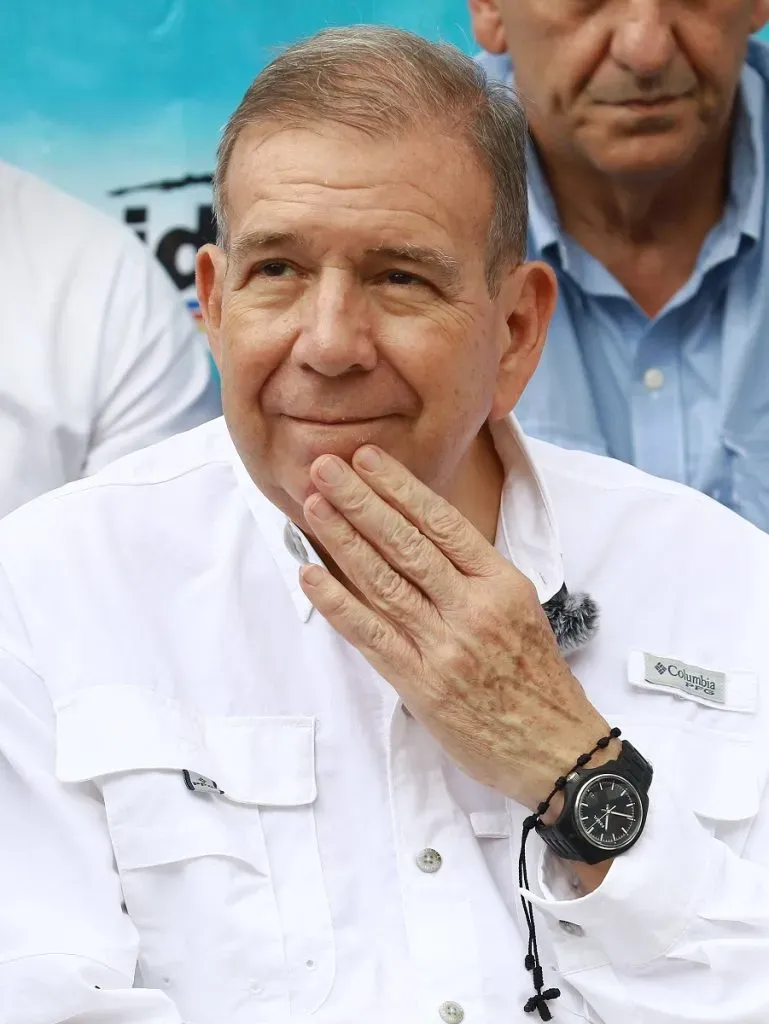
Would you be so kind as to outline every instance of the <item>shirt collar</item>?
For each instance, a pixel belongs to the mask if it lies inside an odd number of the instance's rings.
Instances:
[[[738,232],[754,240],[759,239],[762,232],[766,168],[766,157],[762,135],[764,116],[766,81],[756,65],[765,63],[766,45],[750,39],[747,59],[742,70],[735,108],[735,122],[731,150],[730,190],[725,217]],[[560,253],[561,232],[557,211],[533,143],[529,142],[527,154],[530,234],[535,252],[541,254],[556,247]],[[509,58],[484,54],[477,58],[490,77],[501,79],[514,88],[514,72]]]
[[[529,213],[529,233],[535,250],[539,255],[551,249],[560,251],[561,236],[559,218],[553,197],[548,185],[533,141],[529,138],[527,145],[527,174]]]
[[[737,116],[732,144],[732,166],[730,180],[730,203],[735,213],[735,222],[742,233],[755,241],[761,237],[764,220],[764,205],[766,170],[766,157],[763,133],[766,83],[759,70],[750,63],[755,48],[760,47],[756,41],[750,40],[748,58],[741,76],[737,107]]]
[[[298,615],[304,623],[311,618],[313,607],[299,585],[299,566],[309,563],[323,564],[321,559],[309,541],[281,510],[270,501],[256,485],[247,470],[228,432],[228,453],[238,485],[266,545],[286,585]]]
[[[542,605],[557,594],[564,586],[563,567],[559,539],[550,500],[532,457],[526,438],[514,417],[510,417],[491,426],[492,437],[505,472],[497,535],[497,546],[533,584]],[[311,543],[285,515],[259,490],[246,469],[233,443],[228,439],[229,456],[240,490],[288,590],[300,619],[305,623],[310,619],[313,607],[300,588],[298,575],[300,565],[308,562],[323,563]]]

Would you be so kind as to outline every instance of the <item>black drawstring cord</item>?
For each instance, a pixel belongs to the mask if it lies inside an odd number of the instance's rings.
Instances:
[[[544,982],[537,941],[533,904],[521,893],[521,900],[528,933],[528,947],[524,962],[525,969],[532,972],[535,993],[528,999],[523,1008],[526,1013],[538,1012],[542,1021],[552,1021],[552,1015],[547,1003],[561,996],[560,988],[543,989]],[[554,796],[566,786],[567,776],[585,766],[598,750],[605,749],[611,741],[621,735],[621,730],[615,727],[611,729],[609,735],[598,740],[594,748],[586,754],[579,755],[574,766],[567,774],[556,779],[552,790],[546,799],[538,804],[535,812],[524,819],[523,824],[518,869],[519,888],[529,891],[529,883],[526,856],[526,844],[529,834],[536,826],[542,816],[547,813]]]

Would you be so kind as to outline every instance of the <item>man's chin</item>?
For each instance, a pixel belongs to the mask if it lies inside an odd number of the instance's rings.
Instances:
[[[311,477],[311,468],[314,461],[323,455],[330,454],[335,455],[350,464],[354,453],[360,445],[356,445],[351,448],[344,446],[338,446],[320,451],[309,461],[303,460],[301,464],[283,465],[280,477],[280,483],[281,489],[297,510],[301,510],[305,501],[318,490]]]
[[[656,120],[649,117],[638,120],[635,131],[617,132],[592,147],[592,162],[610,177],[631,183],[666,178],[688,165],[697,151],[698,140],[678,126],[663,123],[663,119]]]
[[[354,436],[334,439],[328,443],[312,447],[311,451],[303,450],[300,457],[285,458],[280,465],[280,485],[285,494],[297,508],[301,509],[308,497],[317,492],[317,488],[311,477],[311,468],[315,461],[325,455],[334,455],[351,465],[354,454],[364,444],[373,443],[399,461],[408,465],[408,457],[402,446],[385,437],[367,432],[362,432]]]
[[[293,480],[309,480],[309,474],[312,464],[323,455],[334,455],[350,463],[355,453],[362,445],[373,443],[400,459],[399,451],[402,447],[397,436],[397,419],[393,417],[384,418],[362,422],[327,424],[292,421],[286,439],[282,465],[287,468]]]

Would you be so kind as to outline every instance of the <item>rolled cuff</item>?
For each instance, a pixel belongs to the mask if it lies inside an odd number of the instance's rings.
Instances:
[[[601,885],[589,894],[569,897],[575,890],[568,862],[562,861],[546,846],[540,857],[537,874],[542,896],[527,891],[523,893],[539,910],[559,922],[557,944],[579,944],[585,936],[602,950],[609,962],[626,966],[638,966],[660,957],[691,924],[724,852],[723,846],[706,831],[689,808],[681,806],[674,794],[656,777],[650,790],[649,813],[643,835],[630,850],[616,857]]]

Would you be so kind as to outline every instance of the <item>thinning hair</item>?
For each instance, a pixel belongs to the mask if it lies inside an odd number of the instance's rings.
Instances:
[[[330,122],[350,127],[373,139],[399,139],[416,130],[438,127],[468,144],[490,176],[494,203],[487,237],[486,276],[490,291],[496,291],[503,266],[517,265],[525,256],[527,224],[526,157],[527,126],[523,109],[509,86],[489,80],[480,65],[453,46],[433,43],[411,33],[390,27],[357,26],[325,30],[286,49],[257,76],[224,128],[218,148],[214,187],[214,210],[219,244],[226,250],[229,244],[226,189],[227,173],[237,141],[244,129],[256,125],[302,128]]]

